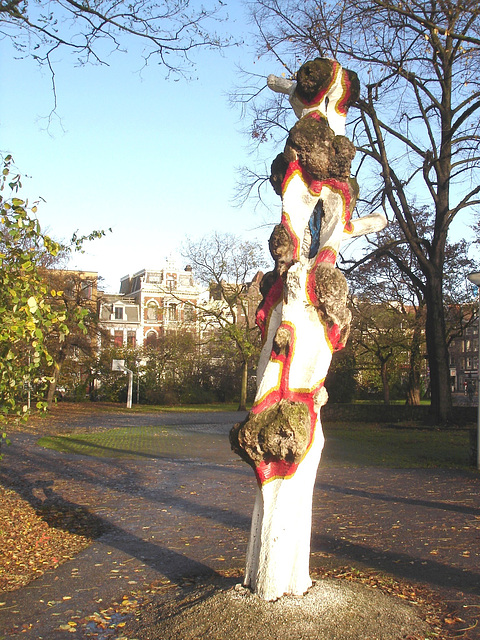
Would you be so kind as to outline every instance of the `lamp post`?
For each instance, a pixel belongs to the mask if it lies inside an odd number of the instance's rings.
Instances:
[[[478,400],[477,421],[477,468],[480,469],[480,272],[472,272],[467,276],[470,282],[471,282],[477,287],[478,297],[478,319],[479,323],[478,338],[478,348],[479,346],[477,361],[477,396]]]

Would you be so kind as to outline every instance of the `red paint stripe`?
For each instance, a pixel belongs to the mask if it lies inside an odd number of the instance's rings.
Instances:
[[[255,472],[258,483],[262,485],[271,480],[277,478],[283,478],[290,477],[294,474],[298,467],[298,464],[294,463],[289,463],[286,461],[281,460],[279,461],[273,461],[267,463],[263,461],[256,467]]]
[[[340,350],[340,328],[338,324],[334,324],[327,332],[329,341],[332,346],[333,350],[337,351]]]
[[[343,92],[341,97],[335,106],[335,110],[341,115],[346,116],[348,110],[346,104],[351,94],[351,84],[350,79],[346,70],[342,70],[342,74],[341,83],[343,88]]]
[[[291,390],[288,385],[290,368],[295,345],[295,330],[293,326],[283,322],[280,326],[289,331],[291,336],[291,341],[287,354],[278,354],[272,350],[271,360],[281,363],[282,368],[279,388],[273,390],[257,405],[252,408],[252,414],[258,414],[284,399],[293,402],[305,403],[310,413],[310,430],[308,446],[306,451],[308,451],[313,440],[314,431],[317,419],[317,415],[314,409],[314,396],[323,385],[323,381],[313,390],[304,392]],[[282,460],[272,460],[268,462],[263,461],[255,468],[256,478],[260,485],[277,477],[284,478],[293,476],[300,463],[293,463]]]
[[[284,227],[291,239],[293,246],[292,256],[294,261],[298,260],[299,256],[300,246],[300,241],[299,239],[293,230],[289,217],[283,213],[282,214],[281,223]]]
[[[312,111],[302,117],[305,118],[311,118],[316,120],[319,121],[322,119],[327,120],[327,116],[323,114],[318,111]]]
[[[335,265],[337,256],[336,252],[332,248],[328,247],[323,249],[317,254],[314,265],[310,270],[307,276],[306,287],[308,300],[313,306],[318,307],[318,298],[315,289],[316,289],[315,282],[316,268],[319,263],[328,263]]]
[[[285,478],[292,477],[296,471],[300,463],[290,462],[283,460],[272,460],[267,462],[263,461],[255,467],[255,472],[258,483],[262,485],[266,482],[276,478]],[[323,387],[323,382],[311,392],[301,392],[289,391],[283,395],[281,399],[286,399],[295,402],[301,402],[307,405],[310,415],[310,431],[309,440],[305,455],[308,453],[313,441],[314,432],[317,420],[317,414],[314,409],[313,404],[313,396]],[[279,396],[278,392],[273,395]]]
[[[294,175],[298,173],[303,182],[313,196],[319,196],[321,191],[324,186],[329,187],[333,190],[341,193],[344,198],[345,206],[345,224],[349,223],[351,215],[350,206],[351,199],[350,194],[349,185],[347,181],[343,181],[333,178],[322,180],[315,180],[311,175],[300,163],[298,159],[289,163],[282,185],[282,195],[284,195],[290,181]]]
[[[256,323],[261,332],[262,340],[265,340],[272,312],[275,307],[283,297],[283,282],[280,276],[277,274],[277,278],[256,313]]]

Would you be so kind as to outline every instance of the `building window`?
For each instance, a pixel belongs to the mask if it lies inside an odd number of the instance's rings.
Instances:
[[[114,310],[114,314],[115,320],[123,320],[124,316],[124,311],[123,307],[115,307]]]
[[[91,281],[82,281],[81,284],[81,296],[85,299],[91,300],[93,296],[93,285]]]
[[[169,322],[173,322],[177,321],[177,305],[175,304],[169,304],[167,307],[167,319]]]
[[[114,346],[117,347],[122,347],[123,345],[123,331],[117,329],[114,333]]]
[[[136,345],[136,336],[135,332],[131,331],[128,331],[127,336],[127,345],[130,347],[134,348]]]
[[[193,305],[189,303],[186,303],[184,309],[184,315],[185,321],[190,322],[196,321],[195,320],[195,309]]]
[[[157,322],[158,320],[159,311],[158,306],[154,301],[148,303],[147,308],[147,321],[152,322]]]
[[[157,342],[157,333],[154,331],[149,331],[146,335],[146,337],[145,342],[147,346],[155,346]]]
[[[175,276],[173,276],[167,275],[166,283],[167,287],[167,289],[171,291],[176,289],[177,288],[177,284]]]

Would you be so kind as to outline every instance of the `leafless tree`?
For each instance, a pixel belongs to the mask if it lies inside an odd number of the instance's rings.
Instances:
[[[55,57],[66,52],[72,54],[77,64],[93,63],[106,65],[110,54],[115,51],[127,52],[134,42],[144,44],[142,53],[145,66],[153,62],[161,65],[167,74],[188,75],[192,67],[192,53],[199,48],[219,48],[228,44],[230,39],[227,35],[220,36],[214,31],[217,22],[228,19],[224,3],[213,1],[200,4],[186,0],[131,0],[39,0],[33,3],[26,0],[0,0],[0,36],[11,40],[19,56],[30,56],[50,69],[55,95]]]
[[[361,98],[351,111],[353,138],[358,150],[357,178],[361,186],[364,204],[370,208],[383,207],[391,219],[395,219],[411,249],[425,282],[426,320],[426,337],[431,379],[432,413],[437,420],[446,421],[451,405],[443,288],[446,242],[453,219],[478,211],[480,188],[480,81],[478,70],[480,63],[480,6],[476,0],[353,0],[341,2],[310,0],[300,3],[289,0],[258,0],[252,7],[252,18],[258,28],[257,53],[272,58],[272,72],[279,74],[274,65],[281,65],[290,78],[306,59],[319,56],[333,57],[359,74],[362,85]],[[426,205],[434,212],[430,235],[425,237],[414,213]],[[253,127],[258,141],[268,134],[270,125],[258,117]],[[249,95],[239,92],[239,100],[246,101]]]
[[[231,234],[215,233],[194,241],[187,238],[183,253],[193,268],[196,278],[210,288],[210,299],[208,303],[197,306],[197,311],[202,317],[204,323],[212,326],[213,330],[221,333],[225,339],[234,344],[242,366],[242,374],[239,410],[246,410],[248,370],[259,343],[259,332],[255,324],[255,310],[260,300],[259,282],[254,283],[256,295],[249,287],[249,283],[265,263],[263,248],[258,243],[244,240]]]
[[[404,339],[404,350],[409,353],[409,365],[407,391],[407,404],[416,404],[420,403],[420,374],[425,345],[426,284],[424,275],[421,270],[409,244],[403,236],[398,223],[394,222],[378,234],[369,238],[361,258],[344,260],[342,265],[348,278],[352,297],[358,297],[380,305],[393,305],[397,313],[403,316],[402,323],[406,329]],[[463,335],[465,330],[475,319],[471,297],[467,281],[467,275],[478,268],[477,262],[469,256],[470,241],[461,240],[457,242],[448,242],[445,249],[444,297],[446,320],[446,339],[448,345],[456,337]],[[431,237],[433,227],[431,213],[424,208],[415,212],[417,227],[422,230],[422,236],[427,239]]]

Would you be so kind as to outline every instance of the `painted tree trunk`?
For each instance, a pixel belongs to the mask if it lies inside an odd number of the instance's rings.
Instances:
[[[253,467],[258,484],[247,556],[244,584],[265,600],[274,600],[286,594],[302,595],[310,587],[309,566],[312,494],[324,442],[319,409],[328,400],[324,384],[334,350],[342,348],[348,336],[351,315],[346,306],[347,288],[345,278],[335,267],[338,249],[345,238],[382,229],[386,222],[382,214],[373,214],[352,222],[351,217],[358,191],[356,182],[350,179],[350,165],[355,153],[352,143],[344,136],[346,111],[358,94],[358,81],[354,73],[343,69],[336,61],[317,59],[302,66],[297,75],[297,84],[269,75],[268,84],[274,90],[287,93],[299,120],[290,132],[284,151],[273,161],[271,183],[282,199],[282,220],[273,231],[269,244],[276,268],[264,276],[261,287],[263,300],[257,312],[257,323],[262,332],[263,344],[257,372],[258,387],[254,404],[247,418],[232,429],[230,436],[232,448]]]

